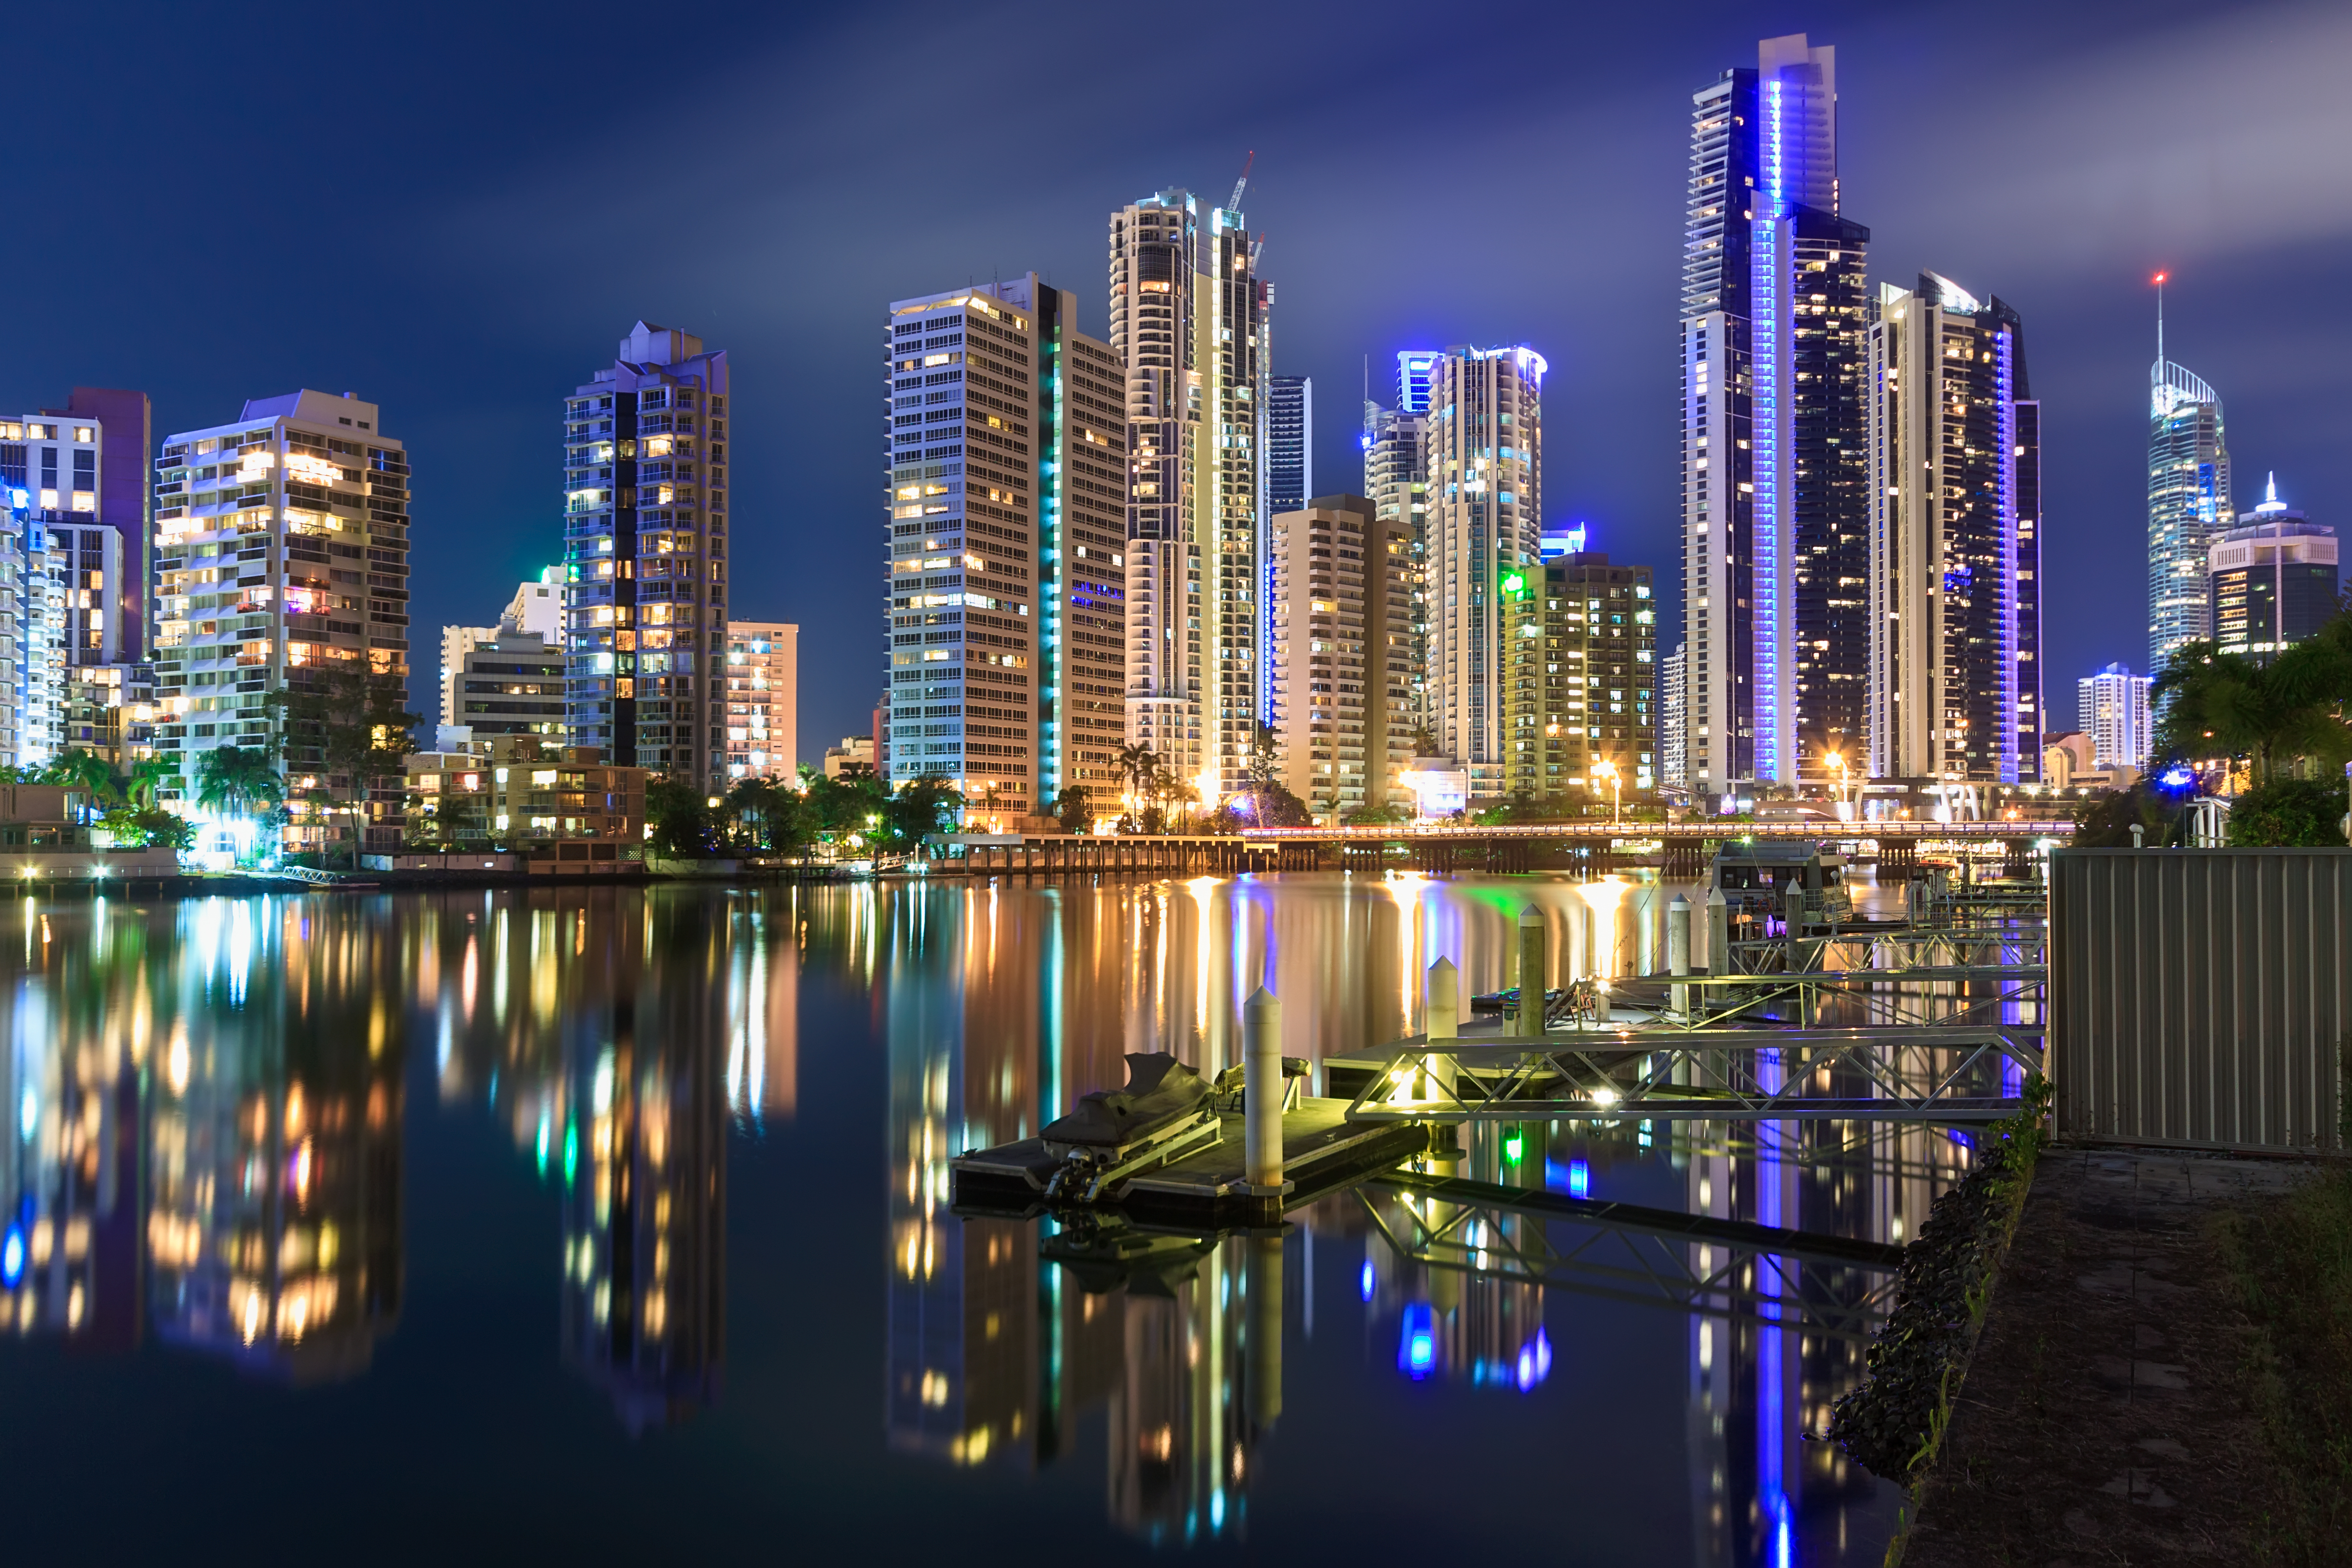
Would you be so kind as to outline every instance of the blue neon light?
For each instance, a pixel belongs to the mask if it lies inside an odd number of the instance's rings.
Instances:
[[[1361,1267],[1360,1281],[1360,1289],[1361,1300],[1366,1302],[1370,1302],[1373,1297],[1375,1287],[1375,1274],[1372,1263],[1368,1258]]]
[[[1434,1367],[1433,1314],[1430,1304],[1424,1302],[1408,1304],[1404,1312],[1398,1360],[1399,1370],[1416,1382],[1429,1377]]]
[[[26,1256],[26,1236],[22,1220],[12,1221],[0,1243],[0,1287],[12,1290],[22,1281]]]
[[[1570,1160],[1569,1167],[1568,1192],[1571,1197],[1581,1199],[1589,1197],[1590,1190],[1590,1173],[1588,1162],[1581,1159]]]

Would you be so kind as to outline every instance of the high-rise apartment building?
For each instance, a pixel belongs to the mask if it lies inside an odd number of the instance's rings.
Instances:
[[[1378,505],[1366,497],[1335,494],[1275,516],[1270,531],[1272,656],[1267,668],[1270,715],[1285,786],[1327,822],[1364,806],[1407,803],[1410,794],[1398,781],[1413,751],[1411,670],[1412,554],[1409,524],[1380,517]]]
[[[2208,383],[2164,358],[2160,314],[2158,358],[2151,369],[2148,477],[2148,595],[2150,670],[2160,671],[2179,645],[2211,635],[2206,576],[2211,542],[2233,521],[2230,468],[2221,400]]]
[[[1270,518],[1282,512],[1300,510],[1314,494],[1312,477],[1312,381],[1307,376],[1269,376],[1262,446],[1265,515]]]
[[[726,723],[729,782],[755,777],[789,780],[797,779],[797,625],[736,620],[728,626],[726,649]]]
[[[1364,495],[1374,502],[1381,521],[1404,526],[1410,538],[1411,579],[1409,687],[1412,727],[1417,731],[1426,724],[1429,621],[1426,569],[1428,546],[1426,475],[1423,468],[1428,396],[1435,366],[1444,355],[1434,351],[1403,351],[1397,355],[1398,403],[1392,410],[1367,401],[1362,445],[1364,455]]]
[[[140,665],[147,615],[146,563],[151,558],[148,404],[143,394],[77,387],[67,408],[0,420],[0,479],[8,521],[0,547],[0,762],[37,768],[72,746],[100,750],[122,745],[123,735],[102,740],[100,731],[120,727],[121,713],[104,716],[91,710],[138,702],[152,680]]]
[[[564,402],[567,721],[572,745],[594,747],[614,765],[640,766],[705,788],[724,771],[723,673],[728,531],[727,447],[730,388],[727,352],[708,351],[693,334],[639,321],[620,342],[615,363],[596,372]]]
[[[520,583],[497,625],[482,626],[444,626],[440,634],[439,727],[452,727],[468,722],[460,717],[462,688],[468,655],[480,644],[493,642],[502,636],[526,634],[541,637],[545,648],[561,658],[564,647],[564,569],[549,567],[538,579]],[[554,731],[530,729],[530,733],[560,733],[562,726]],[[566,693],[559,687],[556,700],[563,701]],[[526,732],[520,730],[490,732]]]
[[[444,724],[464,730],[468,743],[483,744],[501,737],[530,736],[561,746],[567,721],[566,664],[561,642],[505,622],[463,648],[450,687]]]
[[[1169,189],[1129,205],[1110,216],[1110,338],[1124,368],[1129,485],[1126,553],[1127,720],[1129,741],[1159,753],[1169,771],[1219,795],[1241,788],[1261,717],[1262,534],[1259,434],[1267,396],[1266,331],[1273,289],[1255,275],[1260,247],[1236,206],[1203,208],[1188,190]]]
[[[1107,808],[1120,788],[1119,752],[1126,740],[1127,631],[1125,589],[1128,473],[1125,380],[1120,360],[1109,343],[1079,330],[1076,294],[1022,279],[1023,298],[1034,301],[1037,322],[1038,573],[1040,615],[1038,806],[1052,812],[1063,790],[1082,787],[1097,811]]]
[[[409,668],[409,465],[402,444],[381,432],[378,406],[352,396],[305,391],[246,403],[237,420],[165,437],[155,479],[158,591],[154,659],[161,714],[156,735],[157,753],[177,760],[180,798],[191,798],[204,754],[220,746],[258,747],[282,761],[294,788],[306,777],[337,799],[361,798],[368,781],[329,776],[314,746],[286,738],[267,700],[276,691],[310,689],[320,671],[406,679]],[[289,829],[294,847],[323,837],[323,826]],[[377,817],[396,822],[398,800],[373,801]]]
[[[1440,750],[1467,769],[1473,796],[1501,795],[1507,742],[1503,694],[1513,627],[1502,600],[1502,578],[1541,561],[1541,382],[1547,367],[1543,357],[1525,346],[1484,348],[1450,348],[1433,367],[1423,439],[1427,547],[1424,563],[1429,610],[1426,721]]]
[[[2149,695],[2151,677],[2133,674],[2121,663],[2111,663],[2096,673],[2078,680],[2078,727],[2093,740],[2095,766],[2103,770],[2123,765],[2143,770],[2147,766],[2153,745],[2153,728]]]
[[[1794,35],[1762,41],[1756,69],[1733,68],[1693,97],[1680,331],[1684,398],[1685,767],[1692,789],[1716,794],[1823,775],[1825,753],[1858,745],[1865,700],[1867,651],[1863,339],[1870,310],[1864,275],[1869,231],[1839,214],[1834,50]]]
[[[2039,715],[2037,649],[2027,642],[2039,625],[2021,620],[2020,571],[2034,546],[2020,534],[2031,520],[2020,510],[2019,471],[2039,433],[2019,419],[2028,395],[2020,318],[1998,298],[1982,303],[1946,278],[1923,272],[1915,291],[1882,286],[1877,321],[1870,329],[1871,649],[1868,725],[1869,773],[1881,778],[1970,784],[2030,782],[2040,775]]]
[[[2279,501],[2273,475],[2263,501],[2239,518],[2239,526],[2220,531],[2210,548],[2208,583],[2211,635],[2221,652],[2250,657],[2263,662],[2315,633],[2340,610],[2338,544],[2331,526],[2310,522],[2305,513]]]
[[[1508,728],[1502,790],[1512,798],[1600,805],[1658,784],[1655,620],[1651,568],[1612,564],[1604,552],[1580,551],[1551,554],[1505,574],[1500,586],[1507,626],[1508,670],[1502,693]]]
[[[1686,671],[1687,643],[1682,643],[1658,662],[1660,784],[1670,788],[1683,788],[1685,777]]]
[[[890,781],[895,786],[922,776],[943,777],[965,795],[967,822],[997,824],[1038,811],[1039,658],[1036,604],[1040,467],[1037,397],[1040,323],[1027,279],[899,300],[890,305],[885,331],[889,513],[886,585],[890,648]]]

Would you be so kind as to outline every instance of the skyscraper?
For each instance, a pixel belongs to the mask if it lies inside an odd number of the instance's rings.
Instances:
[[[1877,321],[1870,329],[1870,557],[1869,772],[1881,778],[1983,784],[2038,778],[2038,732],[2031,737],[2031,757],[2022,754],[2021,670],[2040,664],[2020,622],[2018,470],[2029,438],[2017,412],[2027,393],[2021,321],[1998,298],[1984,304],[1939,274],[1922,273],[1916,292],[1883,285]]]
[[[1408,680],[1409,727],[1417,731],[1427,724],[1429,612],[1426,575],[1428,522],[1424,444],[1431,376],[1442,354],[1433,351],[1403,351],[1397,354],[1398,402],[1393,410],[1368,401],[1362,444],[1364,455],[1364,495],[1373,502],[1381,522],[1403,527],[1409,541]]]
[[[1266,516],[1299,510],[1315,492],[1312,479],[1312,382],[1308,376],[1268,376],[1265,428],[1263,439]]]
[[[311,689],[320,671],[407,678],[409,468],[403,445],[382,433],[377,405],[351,396],[305,391],[246,403],[236,421],[165,437],[155,479],[159,618],[154,650],[158,695],[168,712],[156,735],[158,753],[177,760],[181,798],[192,796],[203,755],[219,745],[260,749],[283,761],[297,787],[305,776],[340,800],[359,797],[367,781],[329,777],[316,746],[289,742],[269,710],[272,692]],[[289,829],[289,847],[323,843],[326,826],[315,822]],[[389,823],[397,820],[398,800],[375,802]]]
[[[2268,484],[2265,500],[2240,518],[2240,526],[2220,531],[2209,551],[2209,586],[2210,635],[2221,651],[2267,660],[2292,645],[2313,636],[2340,610],[2338,545],[2332,527],[2310,522],[2303,512],[2278,500],[2274,475]]]
[[[1192,192],[1170,188],[1123,208],[1110,218],[1110,336],[1126,373],[1126,414],[1130,479],[1126,550],[1127,718],[1129,740],[1156,752],[1171,773],[1219,795],[1240,788],[1260,718],[1261,535],[1258,433],[1267,392],[1265,342],[1273,289],[1255,276],[1261,246],[1234,205],[1202,211]]]
[[[1106,806],[1119,791],[1119,752],[1125,739],[1127,436],[1124,383],[1119,358],[1109,344],[1079,330],[1077,296],[1032,278],[1021,285],[1036,308],[1038,367],[1036,411],[1039,434],[1038,578],[1039,587],[1039,809],[1052,812],[1062,791],[1076,785],[1087,791],[1093,810]]]
[[[609,763],[645,767],[704,788],[725,770],[721,686],[726,609],[728,360],[691,334],[639,321],[620,343],[615,363],[596,372],[566,400],[567,720],[573,745],[599,747]]]
[[[1410,673],[1412,586],[1410,531],[1406,524],[1381,517],[1369,498],[1337,494],[1275,516],[1271,529],[1269,621],[1274,630],[1268,676],[1269,708],[1286,787],[1326,820],[1366,805],[1386,805],[1412,748]]]
[[[2096,673],[2078,680],[2078,727],[2093,740],[2095,766],[2104,769],[2123,765],[2145,770],[2152,750],[2153,733],[2149,697],[2151,677],[2133,674],[2121,663],[2111,663]]]
[[[1039,563],[1038,360],[1040,329],[1031,275],[1017,281],[902,300],[890,305],[885,338],[889,514],[886,586],[890,649],[890,782],[895,787],[922,775],[945,778],[965,796],[968,822],[1000,823],[1041,810],[1036,766],[1040,672],[1034,577]]]
[[[1610,769],[1621,792],[1654,788],[1658,781],[1654,608],[1650,568],[1612,564],[1606,553],[1576,550],[1528,563],[1502,578],[1502,598],[1509,622],[1507,652],[1509,664],[1504,700],[1508,729],[1503,792],[1538,801],[1564,798],[1579,805],[1612,802]]]
[[[797,625],[736,620],[728,624],[726,657],[727,776],[730,782],[750,777],[796,780]]]
[[[1672,653],[1660,660],[1658,688],[1659,722],[1660,782],[1664,786],[1682,788],[1685,775],[1685,730],[1686,717],[1685,676],[1687,644],[1678,644]]]
[[[1423,465],[1427,484],[1428,718],[1440,751],[1466,767],[1473,796],[1500,796],[1507,742],[1503,694],[1512,631],[1501,600],[1503,576],[1541,560],[1541,383],[1548,365],[1541,355],[1524,346],[1485,348],[1452,348],[1434,364],[1425,422]]]
[[[1685,445],[1685,770],[1692,788],[1710,794],[1822,774],[1826,752],[1852,749],[1860,738],[1867,648],[1861,340],[1869,310],[1864,277],[1869,230],[1839,216],[1834,50],[1794,35],[1762,41],[1757,69],[1733,68],[1693,97],[1681,313]]]
[[[2148,479],[2148,577],[2150,671],[2160,671],[2180,644],[2211,635],[2205,578],[2212,537],[2232,522],[2231,479],[2221,401],[2212,388],[2194,374],[2164,358],[2161,298],[2159,294],[2158,354],[2151,371]]]

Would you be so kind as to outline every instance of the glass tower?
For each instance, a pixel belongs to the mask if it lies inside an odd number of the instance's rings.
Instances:
[[[2210,543],[2233,520],[2222,405],[2215,390],[2186,369],[2162,358],[2159,325],[2159,355],[2151,371],[2148,473],[2148,568],[2149,663],[2158,672],[2182,644],[2211,636],[2206,578]]]

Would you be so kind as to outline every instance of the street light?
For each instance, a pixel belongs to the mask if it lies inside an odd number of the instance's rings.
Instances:
[[[1622,782],[1617,766],[1612,761],[1603,759],[1595,763],[1592,770],[1594,776],[1607,779],[1612,791],[1612,826],[1622,825]]]
[[[1843,807],[1846,804],[1847,763],[1841,752],[1833,750],[1825,754],[1824,762],[1836,772],[1834,804],[1840,808],[1836,815],[1843,818]]]

